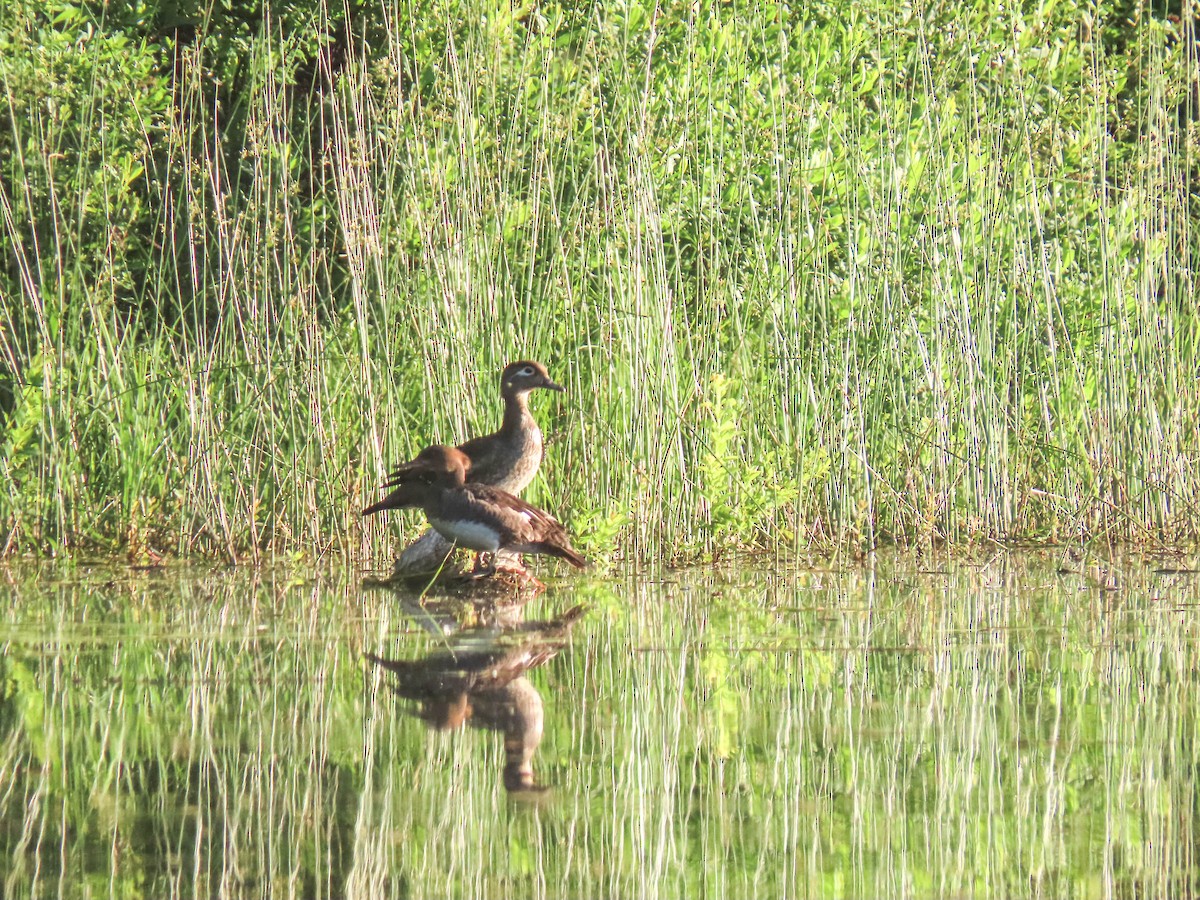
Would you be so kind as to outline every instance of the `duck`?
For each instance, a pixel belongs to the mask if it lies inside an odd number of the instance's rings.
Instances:
[[[565,529],[554,517],[506,491],[490,485],[467,482],[472,460],[460,448],[434,445],[422,450],[412,462],[406,465],[403,480],[382,500],[362,510],[364,516],[391,509],[422,508],[430,524],[442,537],[456,545],[490,555],[489,565],[481,570],[482,575],[494,575],[496,571],[496,553],[504,551],[555,556],[580,569],[588,567],[588,561],[572,547]]]
[[[514,495],[520,494],[530,483],[539,469],[543,456],[543,436],[529,409],[528,399],[531,392],[539,388],[562,393],[566,389],[552,380],[545,366],[533,360],[521,360],[506,365],[501,374],[501,393],[504,403],[504,413],[501,425],[497,431],[465,441],[455,448],[467,457],[467,482],[492,486]],[[405,482],[414,466],[420,467],[419,457],[398,467],[390,473],[383,486],[393,488]]]

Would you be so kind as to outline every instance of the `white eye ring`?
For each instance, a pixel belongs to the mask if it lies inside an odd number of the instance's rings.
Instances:
[[[531,366],[525,366],[517,372],[518,374],[525,377],[531,376],[535,374],[535,369]]]

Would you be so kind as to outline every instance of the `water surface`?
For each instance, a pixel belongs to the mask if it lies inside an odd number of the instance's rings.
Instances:
[[[411,593],[365,588],[359,573],[272,569],[49,567],[6,570],[0,633],[0,895],[7,897],[683,897],[1183,897],[1197,894],[1198,577],[1185,559],[1127,558],[1106,575],[1061,574],[1058,552],[970,559],[880,559],[871,564],[792,569],[761,562],[734,568],[654,571],[604,578],[545,576],[549,589],[518,607],[477,606],[461,598],[419,604]]]

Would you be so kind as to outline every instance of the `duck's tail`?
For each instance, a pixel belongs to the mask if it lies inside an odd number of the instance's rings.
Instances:
[[[587,569],[590,564],[584,557],[567,544],[539,544],[533,552],[554,556],[565,560],[575,567],[581,569]]]

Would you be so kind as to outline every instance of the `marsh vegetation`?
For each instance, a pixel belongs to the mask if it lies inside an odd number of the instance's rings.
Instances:
[[[537,409],[551,445],[530,499],[568,517],[585,550],[640,558],[716,556],[737,548],[1036,538],[1180,543],[1196,536],[1197,331],[1196,288],[1196,51],[1191,11],[1125,2],[850,4],[371,2],[174,3],[9,0],[0,9],[0,549],[16,551],[253,557],[270,552],[387,556],[386,533],[357,517],[387,469],[432,441],[457,441],[495,426],[499,405],[494,377],[509,359],[542,359],[570,393]]]

